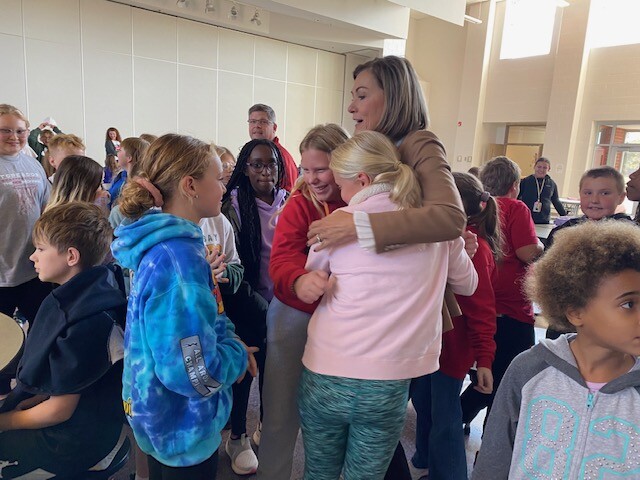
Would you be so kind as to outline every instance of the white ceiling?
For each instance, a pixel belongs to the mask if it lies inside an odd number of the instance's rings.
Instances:
[[[462,26],[466,4],[476,3],[480,0],[250,0],[250,3],[230,0],[213,0],[215,12],[205,13],[205,0],[186,0],[186,5],[182,8],[177,5],[176,0],[110,0],[116,2],[223,27],[338,53],[357,53],[372,56],[382,52],[384,39],[407,39],[410,17],[421,19],[427,16],[434,16]],[[235,5],[238,14],[234,19],[230,14],[231,8]],[[251,21],[257,11],[260,22]]]

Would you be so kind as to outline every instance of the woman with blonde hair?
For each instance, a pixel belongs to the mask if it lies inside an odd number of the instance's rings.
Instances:
[[[46,209],[47,210],[59,205],[73,201],[79,201],[93,203],[104,208],[106,215],[109,193],[102,189],[102,177],[103,173],[102,168],[95,160],[85,156],[67,156],[61,163],[54,178],[51,194]]]
[[[347,131],[335,124],[316,125],[307,133],[300,145],[302,175],[297,180],[289,198],[280,212],[272,246],[269,272],[274,288],[274,297],[270,303],[267,315],[267,353],[262,399],[264,414],[263,424],[254,435],[254,440],[260,444],[258,478],[277,480],[290,477],[294,450],[299,428],[299,420],[296,398],[302,366],[301,360],[306,340],[308,320],[319,302],[307,303],[297,295],[299,285],[315,282],[315,276],[305,269],[308,251],[306,234],[311,223],[329,214],[339,207],[345,206],[329,166],[331,152],[349,138]]]
[[[305,479],[337,480],[342,472],[345,480],[362,478],[383,480],[404,425],[411,379],[437,371],[442,337],[442,311],[445,287],[448,283],[456,294],[471,295],[477,286],[477,274],[460,238],[451,241],[410,245],[378,254],[360,248],[357,242],[322,250],[312,248],[305,268],[316,275],[317,281],[298,295],[312,302],[322,298],[309,323],[307,341],[302,360],[304,367],[300,387],[299,406],[305,451]],[[412,168],[402,163],[395,147],[385,136],[376,132],[366,131],[358,134],[332,152],[330,165],[343,200],[350,204],[343,211],[377,214],[418,208],[422,202],[420,186]],[[430,277],[415,281],[428,271]]]

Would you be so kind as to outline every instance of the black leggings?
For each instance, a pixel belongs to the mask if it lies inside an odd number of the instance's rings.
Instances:
[[[471,422],[483,408],[487,408],[486,422],[497,390],[501,380],[511,362],[517,355],[533,346],[535,342],[535,334],[533,325],[521,322],[504,314],[497,318],[497,330],[494,338],[496,343],[496,353],[492,368],[494,382],[492,394],[484,394],[475,390],[472,383],[462,394],[461,398],[463,417],[463,423],[467,424]]]
[[[210,458],[197,465],[186,467],[172,467],[164,465],[151,456],[148,456],[149,475],[149,480],[216,480],[218,461],[218,454],[217,449]]]
[[[239,384],[234,382],[232,386],[233,396],[233,402],[230,416],[231,426],[231,434],[235,436],[239,436],[246,432],[247,410],[251,387],[254,378],[247,372],[243,380]],[[258,346],[261,351],[254,353],[258,367],[258,379],[260,406],[260,421],[262,421],[263,412],[262,401],[262,392],[264,377],[264,371],[266,356],[266,344],[259,345],[247,344],[251,346]]]

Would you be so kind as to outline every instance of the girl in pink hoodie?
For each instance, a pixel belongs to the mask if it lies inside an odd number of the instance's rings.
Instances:
[[[307,342],[303,358],[304,369],[300,389],[299,405],[306,458],[304,479],[338,479],[342,470],[345,480],[365,477],[372,480],[383,478],[404,424],[410,379],[436,371],[441,347],[442,307],[445,286],[448,282],[456,294],[471,295],[477,286],[477,276],[462,239],[446,242],[400,246],[379,255],[359,248],[357,242],[310,253],[306,269],[320,272],[323,282],[311,294],[324,297],[310,320]],[[357,135],[333,151],[330,165],[344,201],[350,204],[343,209],[350,214],[356,211],[378,213],[419,206],[422,198],[420,187],[411,168],[400,162],[396,147],[383,135],[370,130]]]

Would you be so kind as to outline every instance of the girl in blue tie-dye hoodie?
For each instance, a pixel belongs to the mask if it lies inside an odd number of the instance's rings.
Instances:
[[[124,187],[119,208],[129,220],[116,230],[112,250],[119,263],[135,272],[128,305],[123,382],[123,402],[138,444],[149,455],[150,477],[154,479],[183,478],[215,478],[220,432],[228,418],[231,406],[231,385],[243,375],[247,367],[247,350],[234,333],[233,327],[224,314],[218,316],[210,265],[206,262],[199,219],[219,215],[223,191],[221,161],[210,153],[208,145],[190,137],[168,134],[155,141],[141,162],[139,175]]]

